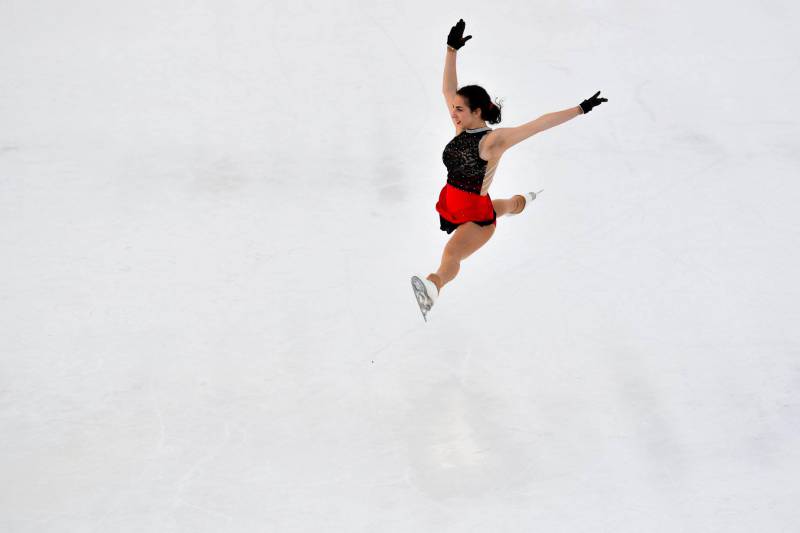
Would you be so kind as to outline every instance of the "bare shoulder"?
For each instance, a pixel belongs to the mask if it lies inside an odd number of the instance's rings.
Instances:
[[[480,143],[480,152],[485,155],[486,160],[499,158],[503,151],[501,139],[503,135],[503,130],[507,130],[509,128],[496,128],[486,134]]]

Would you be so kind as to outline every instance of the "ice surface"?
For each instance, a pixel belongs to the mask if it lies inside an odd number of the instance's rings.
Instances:
[[[0,7],[0,530],[12,532],[315,532],[506,531],[709,532],[798,531],[800,491],[800,284],[800,126],[795,103],[800,90],[799,6],[791,2],[372,2],[183,1],[69,2],[9,0]],[[480,83],[504,103],[502,128],[576,105],[599,90],[610,101],[505,153],[490,193],[496,198],[546,188],[529,213],[499,220],[495,237],[464,264],[423,323],[408,278],[435,270],[448,236],[439,230],[434,204],[445,177],[440,153],[454,133],[441,92],[446,33],[462,17],[473,37],[458,54],[458,84]]]

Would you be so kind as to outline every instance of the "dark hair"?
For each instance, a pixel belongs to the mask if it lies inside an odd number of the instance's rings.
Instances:
[[[472,112],[477,109],[481,109],[481,118],[490,124],[496,124],[501,122],[501,105],[493,103],[490,99],[489,95],[485,89],[477,85],[469,85],[459,88],[456,93],[463,97]]]

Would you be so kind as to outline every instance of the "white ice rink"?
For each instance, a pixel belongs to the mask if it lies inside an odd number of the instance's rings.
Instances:
[[[498,2],[202,0],[100,1],[2,0],[0,15],[0,532],[321,532],[790,533],[800,531],[800,118],[800,6],[792,1],[564,2]],[[442,150],[455,133],[441,92],[446,36],[460,17],[473,37],[458,54],[458,85],[480,84],[504,104],[502,128],[576,105],[599,90],[610,100],[589,113],[529,139],[503,155],[490,193],[494,199],[545,188],[528,213],[500,220],[493,240],[469,259],[423,323],[408,277],[436,270],[445,241],[434,206],[445,179]]]

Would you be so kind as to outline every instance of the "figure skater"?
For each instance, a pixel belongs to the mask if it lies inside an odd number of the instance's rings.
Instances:
[[[600,91],[577,106],[561,111],[549,113],[518,127],[490,129],[486,123],[495,124],[501,122],[501,107],[490,101],[488,93],[481,86],[471,85],[457,89],[456,62],[457,51],[473,36],[462,37],[466,24],[461,18],[448,34],[443,84],[443,93],[457,134],[446,146],[443,153],[443,161],[447,169],[447,181],[440,193],[436,208],[440,216],[440,230],[453,234],[445,246],[438,270],[424,278],[415,275],[411,277],[412,287],[425,322],[430,310],[444,286],[455,278],[460,269],[460,263],[484,245],[494,235],[497,217],[522,213],[537,196],[533,191],[506,199],[491,199],[488,193],[500,158],[509,148],[534,135],[586,113],[608,99],[599,97]]]

